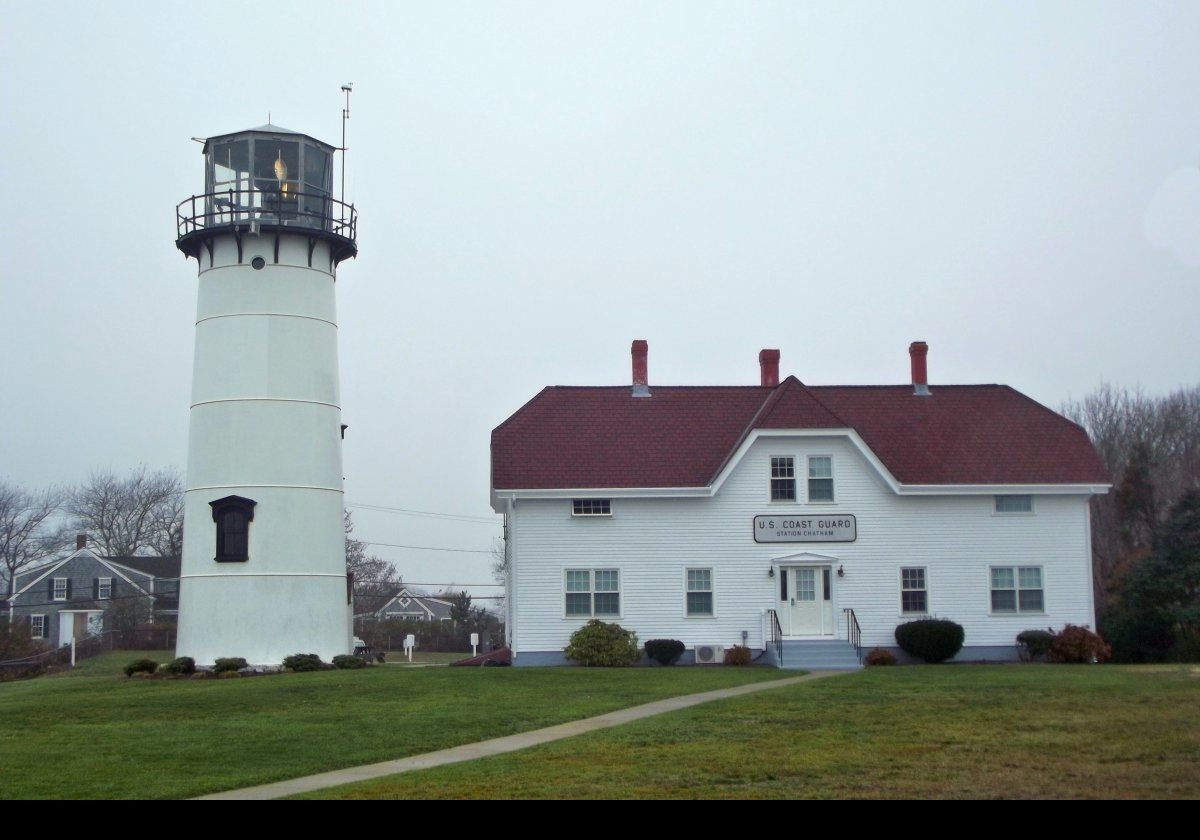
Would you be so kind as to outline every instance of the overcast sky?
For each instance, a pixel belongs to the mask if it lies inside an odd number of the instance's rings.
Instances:
[[[185,466],[197,267],[175,249],[174,205],[204,188],[200,138],[273,122],[339,144],[342,83],[353,80],[346,195],[360,210],[360,256],[338,272],[347,502],[464,516],[453,521],[352,508],[363,540],[487,552],[500,524],[488,507],[488,433],[546,384],[627,384],[630,340],[648,339],[650,384],[758,384],[757,350],[781,348],[781,370],[813,385],[906,383],[910,340],[928,341],[930,383],[1007,383],[1053,408],[1106,382],[1161,394],[1200,379],[1200,3],[453,3],[0,3],[4,199],[0,206],[0,350],[6,389],[0,417],[0,477],[29,487],[81,481],[92,468]],[[377,547],[411,582],[489,582],[487,555]]]

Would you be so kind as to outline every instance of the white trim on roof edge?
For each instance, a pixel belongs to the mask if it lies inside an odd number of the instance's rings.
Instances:
[[[969,495],[1024,494],[1055,495],[1104,494],[1112,487],[1111,483],[1013,484],[903,484],[896,479],[854,429],[757,429],[751,432],[727,460],[711,485],[698,487],[505,489],[492,489],[492,508],[498,513],[503,512],[498,505],[501,500],[538,499],[555,499],[585,496],[619,498],[670,498],[714,496],[758,438],[790,437],[845,437],[874,469],[887,486],[897,495],[925,496],[938,495]]]

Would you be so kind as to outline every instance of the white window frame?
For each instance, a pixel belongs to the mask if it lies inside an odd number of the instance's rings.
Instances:
[[[993,514],[999,516],[1027,516],[1034,514],[1034,503],[1032,494],[998,494],[993,497]],[[1001,510],[1002,499],[1007,500],[1024,499],[1028,500],[1028,508],[1015,510]]]
[[[53,580],[53,593],[52,600],[56,602],[64,602],[68,600],[68,578],[64,577],[55,577]],[[59,595],[60,584],[61,582],[62,596]]]
[[[32,614],[30,617],[30,635],[31,639],[43,639],[47,638],[46,630],[47,628],[46,614]],[[35,631],[35,624],[41,625]]]
[[[623,575],[620,568],[612,567],[603,567],[587,568],[572,567],[563,569],[562,580],[562,591],[563,619],[580,620],[621,618],[624,603],[623,590]],[[595,605],[596,594],[617,594],[617,613],[597,613]],[[567,609],[567,595],[588,595],[589,610],[588,614],[580,613],[569,613]],[[588,574],[588,590],[568,589],[567,581],[569,573],[584,573]],[[598,572],[617,574],[617,588],[598,590],[596,586],[596,576]]]
[[[796,457],[792,455],[770,455],[769,461],[768,501],[773,504],[798,504],[799,500],[795,465]],[[792,490],[792,498],[775,498],[775,482],[791,480]],[[791,473],[790,478],[786,476],[775,476],[776,461],[788,461],[787,468]]]
[[[98,578],[97,597],[98,600],[107,600],[112,598],[112,588],[113,578],[109,577],[105,578]]]
[[[993,565],[988,567],[988,579],[989,613],[996,616],[1037,615],[1045,614],[1046,584],[1044,567],[1039,565]],[[994,605],[993,593],[998,591],[1012,591],[1014,595],[1014,609],[996,609]],[[1039,608],[1022,608],[1021,593],[1025,591],[1040,591],[1042,604]],[[994,570],[1007,570],[1013,574],[1013,588],[1004,587],[998,589],[994,584]],[[1022,587],[1020,571],[1036,569],[1038,573],[1040,586],[1036,587]]]
[[[608,517],[612,516],[610,499],[598,499],[582,498],[572,500],[572,516],[583,518]]]
[[[715,591],[715,575],[712,567],[688,567],[684,569],[683,581],[684,595],[684,617],[689,618],[710,619],[716,617]],[[693,593],[709,594],[710,611],[705,613],[691,611],[688,596]],[[691,576],[692,572],[708,572],[708,589],[693,589],[691,585]]]
[[[906,566],[898,568],[899,590],[900,594],[899,601],[899,613],[901,617],[929,615],[929,580],[927,567],[921,566]],[[909,592],[918,592],[924,593],[925,606],[924,610],[906,610],[904,604],[904,593]],[[919,571],[921,575],[921,588],[905,587],[905,571]]]
[[[830,504],[835,503],[837,498],[836,489],[836,482],[834,464],[833,454],[815,453],[807,456],[805,460],[806,472],[806,501],[810,504]],[[814,500],[811,493],[811,484],[812,480],[829,480],[831,498]],[[812,477],[812,461],[819,458],[829,459],[829,476]]]

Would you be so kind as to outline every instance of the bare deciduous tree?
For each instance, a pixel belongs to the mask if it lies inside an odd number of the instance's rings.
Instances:
[[[63,491],[53,488],[38,492],[30,492],[0,480],[0,561],[3,565],[5,596],[12,596],[15,574],[39,560],[57,553],[65,544],[61,530],[53,528],[52,517],[59,511],[64,499]]]
[[[344,525],[346,536],[346,570],[353,575],[353,589],[356,613],[365,613],[377,611],[401,588],[402,582],[394,566],[388,561],[367,553],[367,544],[352,537],[353,523],[350,514],[347,510],[344,514]]]
[[[85,482],[70,493],[65,508],[77,530],[88,533],[107,556],[130,556],[147,553],[157,553],[166,556],[178,555],[182,534],[183,492],[180,474],[171,468],[152,472],[143,464],[124,477],[108,471],[94,471]]]

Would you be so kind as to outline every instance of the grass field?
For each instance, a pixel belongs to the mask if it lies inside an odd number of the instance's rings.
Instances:
[[[337,671],[217,680],[152,680],[124,678],[119,669],[143,653],[124,651],[88,659],[75,672],[0,685],[0,798],[178,798],[399,757],[574,720],[655,699],[779,677],[772,669],[588,669],[410,668],[387,665],[359,671]],[[171,658],[170,651],[147,654],[164,662]]]
[[[934,666],[879,669],[713,703],[521,752],[315,793],[314,798],[1053,798],[1194,798],[1200,795],[1200,667],[1010,666]]]
[[[470,651],[454,653],[447,652],[421,651],[414,651],[411,665],[444,665],[473,656]],[[387,662],[405,665],[410,664],[403,651],[390,651],[385,654]]]

